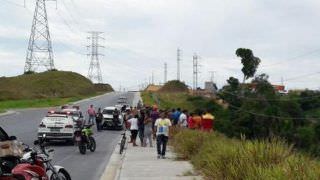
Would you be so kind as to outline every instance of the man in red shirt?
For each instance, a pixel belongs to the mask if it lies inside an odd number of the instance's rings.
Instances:
[[[90,106],[87,111],[88,115],[89,115],[88,124],[93,124],[93,123],[95,119],[96,115],[95,108],[94,110],[93,105],[90,105]]]

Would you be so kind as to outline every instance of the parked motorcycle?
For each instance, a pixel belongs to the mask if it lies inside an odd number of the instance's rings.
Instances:
[[[75,132],[75,141],[78,146],[79,150],[81,154],[86,154],[86,150],[88,149],[92,152],[94,152],[96,148],[96,144],[95,140],[93,136],[93,130],[90,128],[94,125],[91,124],[89,125],[83,125],[82,127],[78,127]]]
[[[51,163],[54,151],[53,149],[47,149],[45,146],[45,134],[41,140],[34,141],[34,144],[38,146],[38,148],[34,148],[32,149],[28,147],[26,148],[26,152],[20,160],[20,163],[15,166],[12,170],[12,179],[25,180],[41,179],[42,180],[71,180],[71,177],[67,170],[61,166],[54,165]]]

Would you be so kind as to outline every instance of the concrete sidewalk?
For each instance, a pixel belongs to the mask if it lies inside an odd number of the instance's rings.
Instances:
[[[119,144],[115,149],[107,167],[101,179],[102,180],[202,180],[203,178],[195,173],[192,166],[188,161],[184,161],[176,160],[174,154],[169,146],[167,149],[166,159],[157,159],[156,147],[133,147],[131,142],[127,147],[123,155],[119,155]]]
[[[128,146],[124,156],[118,179],[123,180],[169,180],[184,180],[203,179],[199,176],[196,176],[192,166],[189,162],[185,161],[177,161],[169,146],[166,156],[166,159],[157,159],[156,147],[150,148],[152,147],[133,147],[132,144],[128,144]]]

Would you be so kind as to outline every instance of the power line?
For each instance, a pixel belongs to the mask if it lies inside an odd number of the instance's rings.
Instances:
[[[26,6],[10,1],[8,0],[2,0],[5,2],[9,4],[23,8]]]
[[[240,111],[253,115],[263,117],[271,118],[284,119],[302,120],[307,120],[312,118],[302,118],[288,117],[276,116],[272,116],[264,114],[261,114],[249,111],[244,110],[239,107],[228,104],[228,106],[229,106],[238,110],[239,111]],[[311,119],[319,120],[320,120],[320,118],[313,118]]]
[[[316,75],[320,73],[320,72],[312,72],[314,73],[310,73],[298,76],[286,79],[282,80],[285,81],[289,81],[299,79],[305,77]]]
[[[279,102],[293,101],[300,100],[311,99],[316,98],[320,98],[320,95],[313,96],[307,97],[301,97],[286,99],[268,99],[256,98],[246,97],[236,94],[226,91],[224,91],[222,92],[236,97],[237,97],[237,98],[250,100],[257,101],[264,101]]]
[[[320,53],[320,49],[316,49],[312,51],[309,51],[309,52],[296,56],[295,56],[285,60],[286,61],[271,64],[267,65],[263,65],[262,67],[268,67],[281,64],[287,63],[287,61],[298,60],[299,60],[299,58],[311,55],[318,53]]]

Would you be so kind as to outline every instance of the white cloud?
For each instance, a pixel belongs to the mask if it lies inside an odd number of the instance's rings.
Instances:
[[[318,71],[320,64],[316,62],[320,52],[300,57],[294,60],[290,58],[318,49],[320,39],[318,21],[320,14],[318,0],[309,0],[303,1],[293,0],[289,2],[284,0],[263,0],[259,1],[249,0],[200,0],[106,0],[58,1],[57,11],[54,2],[47,2],[49,22],[55,55],[55,64],[59,69],[76,71],[86,76],[89,63],[88,59],[82,54],[86,54],[86,32],[90,30],[104,31],[106,40],[104,44],[107,48],[103,51],[106,55],[101,61],[104,80],[111,83],[117,88],[121,84],[129,87],[148,80],[154,71],[156,82],[163,81],[163,63],[168,62],[169,79],[174,79],[176,75],[176,47],[183,48],[182,74],[183,80],[192,85],[192,55],[196,52],[202,57],[201,64],[202,64],[200,77],[201,81],[209,79],[209,70],[217,71],[216,79],[220,87],[224,84],[226,79],[230,76],[241,78],[241,66],[240,61],[235,55],[235,50],[240,47],[251,48],[262,61],[259,73],[268,72],[273,83],[279,83],[281,76],[285,79]],[[26,49],[32,17],[29,10],[9,4],[0,4],[0,11],[0,56],[2,65],[14,63],[15,70],[0,66],[0,76],[4,75],[9,76],[18,74],[23,70]],[[320,79],[316,75],[301,79],[285,82],[291,88],[300,88],[304,87],[315,88]],[[27,9],[34,10],[34,2],[27,1]],[[8,57],[4,53],[13,55]],[[23,1],[15,1],[21,4]],[[280,62],[281,64],[271,65]]]

